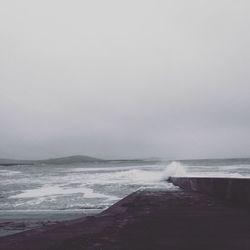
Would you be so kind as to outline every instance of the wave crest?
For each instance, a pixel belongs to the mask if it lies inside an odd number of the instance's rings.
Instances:
[[[170,177],[182,177],[187,176],[187,172],[184,166],[184,164],[183,166],[180,162],[174,161],[172,162],[165,168],[163,176],[164,176],[164,179],[168,179]]]

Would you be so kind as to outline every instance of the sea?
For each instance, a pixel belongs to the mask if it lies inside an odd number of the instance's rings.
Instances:
[[[52,164],[20,165],[12,166],[0,166],[0,237],[49,224],[59,223],[62,221],[74,219],[99,213],[121,199],[133,192],[141,189],[150,188],[173,190],[178,189],[166,180],[171,176],[221,177],[234,178],[246,178],[250,177],[250,159],[224,159],[169,161],[170,160],[128,160],[70,164],[62,164],[58,165]]]

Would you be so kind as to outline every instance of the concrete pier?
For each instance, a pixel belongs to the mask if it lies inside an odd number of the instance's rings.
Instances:
[[[250,207],[250,178],[213,178],[191,177],[170,177],[169,181],[187,191],[193,191],[202,193],[207,194],[220,199],[225,200],[229,202],[233,205],[245,207]]]
[[[0,249],[7,250],[164,250],[234,250],[238,249],[243,250],[250,250],[250,212],[248,207],[231,206],[230,202],[205,194],[191,191],[193,187],[188,186],[187,190],[177,189],[172,191],[164,190],[148,190],[138,191],[128,196],[100,214],[85,218],[61,223],[57,225],[49,226],[1,238],[0,239]],[[176,183],[180,181],[186,185],[191,185],[189,181],[182,179],[171,180]],[[202,185],[206,183],[201,180]],[[226,182],[222,180],[221,185]]]

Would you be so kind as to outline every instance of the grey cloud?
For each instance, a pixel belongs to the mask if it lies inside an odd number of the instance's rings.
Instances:
[[[249,95],[250,37],[249,33],[250,19],[248,1],[202,1],[198,0],[184,1],[106,1],[46,1],[38,2],[29,0],[19,1],[12,0],[0,2],[0,157],[27,158],[39,158],[73,154],[87,154],[107,158],[160,156],[170,158],[189,158],[249,156],[250,144],[250,100]]]

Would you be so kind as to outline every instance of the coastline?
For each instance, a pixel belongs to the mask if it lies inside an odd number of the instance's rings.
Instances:
[[[181,189],[170,191],[159,189],[148,189],[135,192],[129,195],[101,213],[96,215],[60,223],[56,225],[47,226],[5,237],[0,238],[0,248],[7,250],[22,250],[45,249],[58,250],[103,249],[107,250],[116,249],[126,250],[131,249],[141,250],[150,249],[174,249],[230,250],[237,249],[246,250],[250,250],[250,213],[248,209],[236,206],[232,206],[230,202],[209,195],[191,191],[186,191]]]
[[[31,211],[23,210],[0,210],[0,238],[8,235],[12,235],[29,230],[39,228],[45,226],[58,224],[67,221],[85,217],[89,215],[96,214],[101,211],[99,208],[97,212],[92,210],[88,212],[83,211],[79,209],[80,210],[29,210]]]

